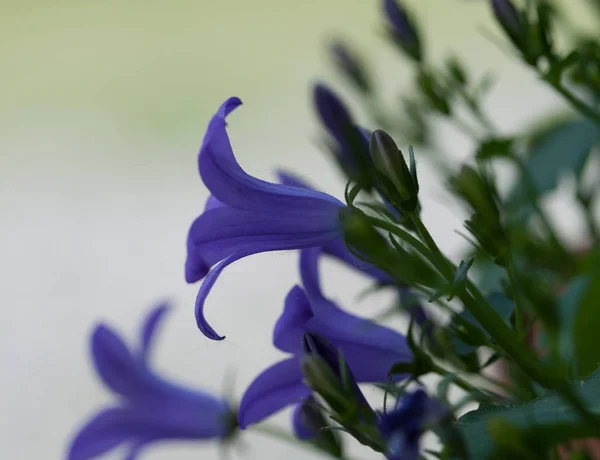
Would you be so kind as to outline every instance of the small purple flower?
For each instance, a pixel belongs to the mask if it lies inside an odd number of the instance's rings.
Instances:
[[[390,460],[419,460],[419,440],[426,428],[439,423],[442,418],[447,414],[447,410],[436,400],[429,397],[423,389],[419,389],[400,398],[394,410],[381,416],[378,425],[380,432],[387,442],[387,448],[386,457]]]
[[[237,163],[227,134],[225,117],[242,103],[238,98],[230,98],[224,102],[210,122],[198,157],[199,169],[202,180],[212,194],[203,213],[193,222],[188,235],[185,274],[187,282],[192,283],[206,277],[198,293],[195,310],[198,328],[208,337],[214,340],[224,339],[208,323],[204,315],[204,304],[209,291],[224,268],[233,262],[249,255],[267,251],[294,249],[318,246],[339,236],[342,232],[339,215],[345,205],[332,196],[312,190],[266,182],[248,175]]]
[[[396,43],[412,58],[417,61],[422,60],[422,53],[420,39],[418,33],[405,8],[396,0],[383,0],[383,7],[385,15],[389,25],[388,31]]]
[[[140,347],[129,348],[111,328],[102,324],[96,327],[91,338],[91,348],[94,365],[101,380],[118,398],[114,405],[101,410],[82,427],[71,442],[68,455],[68,460],[85,460],[95,458],[121,445],[127,446],[130,450],[127,459],[134,460],[142,448],[148,444],[163,440],[195,440],[224,439],[233,433],[235,426],[235,417],[226,401],[203,392],[189,389],[167,381],[152,371],[149,366],[149,353],[156,331],[168,309],[167,305],[161,305],[150,312],[143,323]]]
[[[310,389],[304,385],[300,364],[302,352],[302,337],[307,332],[318,334],[330,342],[340,350],[358,382],[386,382],[388,378],[388,371],[394,363],[412,360],[412,354],[404,337],[396,332],[345,312],[332,302],[323,296],[319,283],[318,262],[320,247],[301,250],[300,263],[300,271],[303,287],[297,286],[293,287],[286,297],[284,310],[275,327],[273,335],[274,345],[280,350],[291,353],[293,356],[277,363],[267,369],[252,382],[242,398],[238,414],[238,421],[242,428],[262,420],[289,405],[299,403],[310,394]]]

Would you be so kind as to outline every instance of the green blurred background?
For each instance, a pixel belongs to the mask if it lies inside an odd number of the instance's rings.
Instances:
[[[410,67],[383,38],[379,2],[366,0],[266,0],[117,2],[33,1],[9,2],[0,2],[0,215],[3,236],[0,240],[0,280],[3,316],[0,326],[2,398],[0,457],[18,459],[63,458],[68,438],[89,413],[111,400],[92,375],[87,348],[88,334],[96,320],[111,322],[131,338],[146,307],[165,297],[173,299],[177,307],[164,332],[156,357],[156,367],[190,384],[220,392],[231,386],[238,398],[248,381],[279,356],[270,343],[270,335],[286,292],[298,279],[294,253],[256,255],[229,268],[214,289],[206,309],[216,328],[229,336],[222,344],[208,341],[195,329],[192,303],[198,286],[186,286],[183,279],[184,243],[188,225],[201,210],[207,194],[197,175],[195,159],[208,119],[226,97],[237,94],[245,103],[230,119],[230,132],[239,161],[251,174],[270,179],[276,166],[294,169],[325,190],[341,197],[344,182],[315,142],[320,132],[311,110],[310,85],[318,79],[339,83],[328,63],[325,46],[332,37],[342,37],[358,47],[375,69],[384,103],[391,106],[410,78]],[[432,62],[456,50],[477,76],[492,68],[500,79],[487,101],[500,127],[507,133],[520,128],[547,110],[564,107],[561,101],[505,51],[484,37],[491,33],[504,43],[484,0],[408,0],[426,33]],[[465,244],[453,231],[461,226],[462,211],[446,201],[442,187],[425,164],[421,181],[425,204],[425,219],[445,249],[456,254]],[[326,266],[327,292],[357,313],[372,314],[355,297],[366,281],[330,265]],[[236,458],[313,458],[306,452],[250,433]],[[147,452],[148,459],[219,458],[215,446],[165,445]],[[556,195],[546,203],[564,235],[583,226]],[[435,134],[464,158],[470,154],[470,141],[440,122]],[[585,26],[593,26],[581,13],[581,3],[568,0],[562,3]],[[355,103],[349,90],[340,83],[340,91]],[[275,420],[287,427],[286,413]]]

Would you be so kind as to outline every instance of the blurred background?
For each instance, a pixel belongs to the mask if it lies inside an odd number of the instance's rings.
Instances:
[[[298,282],[297,257],[293,252],[257,255],[232,265],[219,280],[207,303],[207,315],[227,339],[220,343],[208,341],[194,326],[193,305],[198,286],[184,284],[185,235],[191,222],[202,210],[207,193],[197,174],[196,157],[209,118],[227,96],[238,95],[245,103],[230,119],[230,135],[240,164],[253,175],[272,180],[276,166],[294,170],[321,188],[341,198],[345,181],[316,143],[321,133],[311,105],[311,85],[319,79],[335,85],[352,103],[352,96],[329,65],[326,46],[330,39],[341,37],[357,47],[374,67],[385,105],[392,103],[410,77],[409,65],[383,37],[379,2],[363,0],[249,1],[181,0],[142,2],[60,0],[56,2],[3,0],[0,7],[0,216],[0,280],[3,318],[0,323],[1,396],[0,457],[16,459],[62,459],[70,437],[87,416],[112,400],[96,379],[89,361],[88,338],[93,325],[100,320],[111,323],[134,341],[138,323],[147,308],[163,298],[172,299],[176,307],[163,330],[155,358],[157,368],[190,385],[224,394],[231,387],[238,398],[255,375],[280,357],[271,345],[271,331],[289,287]],[[561,107],[562,102],[499,45],[486,38],[490,33],[503,42],[485,1],[407,0],[422,26],[432,61],[456,50],[476,76],[491,68],[499,78],[486,103],[501,130],[508,133],[529,123],[546,110]],[[425,221],[444,249],[457,255],[465,244],[456,232],[465,216],[457,206],[445,200],[443,186],[423,159],[421,181]],[[369,283],[331,263],[325,266],[326,292],[354,312],[370,316],[388,306],[385,294],[360,303],[355,297]],[[313,453],[251,433],[244,436],[243,451],[233,452],[234,458],[314,458]],[[217,446],[162,444],[144,454],[149,459],[220,458]],[[583,224],[556,192],[545,204],[574,247]],[[441,123],[435,134],[457,154],[456,163],[472,154],[468,138]],[[577,1],[565,0],[571,15],[589,27]],[[287,412],[273,421],[288,428]],[[355,105],[359,120],[367,121]]]

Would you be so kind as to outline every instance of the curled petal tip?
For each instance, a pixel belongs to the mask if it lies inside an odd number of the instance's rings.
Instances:
[[[221,106],[220,107],[218,113],[224,118],[236,108],[242,104],[241,98],[233,96],[225,100]]]

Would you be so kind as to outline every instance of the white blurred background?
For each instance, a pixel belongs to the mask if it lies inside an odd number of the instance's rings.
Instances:
[[[239,161],[250,174],[272,180],[275,167],[286,166],[336,196],[342,197],[344,181],[314,141],[321,132],[311,110],[310,85],[319,78],[334,84],[353,102],[352,95],[329,67],[325,46],[331,37],[343,37],[353,44],[375,65],[384,96],[393,96],[408,86],[409,66],[382,37],[379,0],[263,0],[122,2],[118,1],[0,1],[0,294],[2,317],[0,324],[1,401],[0,430],[0,459],[61,459],[70,437],[87,416],[112,399],[96,379],[89,362],[88,335],[96,320],[108,321],[134,341],[139,320],[149,306],[161,299],[172,298],[177,307],[165,326],[155,357],[157,368],[192,386],[224,393],[227,371],[235,370],[234,388],[237,398],[254,376],[281,356],[271,345],[271,331],[288,289],[298,281],[295,253],[270,253],[247,258],[226,269],[207,302],[207,314],[217,331],[228,336],[219,344],[205,339],[194,326],[193,303],[198,286],[187,286],[182,278],[187,227],[200,212],[207,194],[196,172],[196,154],[210,116],[227,96],[238,95],[245,103],[230,119],[230,134]],[[508,133],[535,119],[535,115],[563,104],[527,70],[481,34],[483,28],[501,37],[484,0],[406,0],[419,18],[434,63],[450,51],[457,51],[476,75],[493,68],[500,79],[487,101],[499,126]],[[462,214],[444,198],[444,191],[424,166],[421,184],[425,204],[424,219],[445,250],[457,255],[464,242],[453,231],[460,228]],[[329,263],[325,272],[327,293],[354,311],[368,316],[388,305],[356,300],[356,294],[369,283]],[[248,432],[242,450],[232,453],[236,459],[314,458],[307,451]],[[199,444],[164,444],[148,450],[144,459],[218,458],[218,448]],[[442,124],[437,135],[461,157],[470,155],[468,140]],[[560,221],[563,233],[583,226],[557,199],[548,205]],[[275,420],[288,429],[287,413]],[[576,17],[580,5],[567,0]]]

